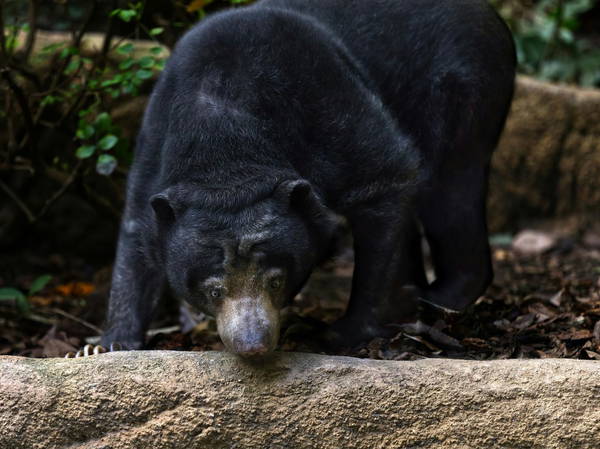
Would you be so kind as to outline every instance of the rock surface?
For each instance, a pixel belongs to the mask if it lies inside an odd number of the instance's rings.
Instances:
[[[588,361],[564,360],[511,360],[484,362],[433,359],[414,362],[379,361],[281,352],[265,362],[248,362],[225,353],[139,352],[104,354],[83,359],[53,359],[39,360],[0,356],[0,448],[187,448],[504,448],[600,448],[600,363]]]
[[[577,217],[586,225],[586,221],[597,221],[600,217],[600,89],[589,89],[553,84],[519,76],[512,108],[499,147],[493,156],[488,203],[490,230],[496,231],[519,227],[522,222],[531,219],[548,219],[560,217]]]

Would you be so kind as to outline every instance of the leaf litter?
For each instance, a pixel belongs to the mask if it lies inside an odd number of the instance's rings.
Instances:
[[[600,360],[600,248],[582,241],[565,248],[561,246],[534,254],[502,245],[493,247],[494,281],[482,297],[461,314],[447,314],[424,304],[408,322],[394,325],[395,336],[388,338],[375,338],[356,346],[329,352],[317,337],[318,323],[330,323],[343,314],[350,290],[352,271],[352,256],[349,250],[328,262],[314,273],[309,283],[295,299],[292,306],[283,311],[284,323],[279,350],[323,353],[388,360],[413,360],[422,358],[441,357],[481,360],[519,358],[571,358]],[[20,355],[32,357],[58,357],[83,345],[103,324],[106,298],[110,281],[109,268],[94,271],[82,266],[64,273],[64,263],[55,272],[51,281],[29,298],[32,309],[31,315],[24,316],[10,304],[0,302],[0,355]],[[223,350],[213,319],[205,319],[190,332],[155,332],[148,342],[148,349],[192,350],[196,351]],[[160,310],[152,327],[172,330],[178,313],[171,305]],[[26,292],[35,276],[27,275],[15,279],[22,291]],[[6,279],[0,278],[0,287],[14,286]],[[49,273],[53,267],[44,267]]]

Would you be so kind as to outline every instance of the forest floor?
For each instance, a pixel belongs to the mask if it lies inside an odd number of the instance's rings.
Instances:
[[[526,254],[515,249],[514,242],[496,238],[500,244],[493,245],[494,281],[485,294],[462,314],[448,314],[425,307],[412,322],[397,326],[397,334],[391,339],[375,339],[353,348],[346,348],[334,354],[378,359],[411,360],[427,357],[446,357],[481,360],[515,358],[575,358],[600,360],[600,237],[586,239],[562,238],[555,241],[545,251]],[[52,273],[52,279],[42,290],[28,297],[31,310],[24,315],[11,301],[0,301],[0,355],[20,355],[32,357],[59,357],[84,345],[87,339],[98,335],[103,322],[110,279],[110,267],[96,269],[78,258],[66,258],[57,254],[42,258],[26,253],[5,255],[0,260],[0,287],[13,286],[26,292],[40,273]],[[280,349],[286,351],[328,353],[311,332],[311,320],[331,322],[343,314],[350,288],[352,269],[352,251],[346,251],[315,272],[307,286],[285,313]],[[203,321],[192,331],[184,334],[173,328],[177,320],[176,307],[160,310],[153,327],[160,330],[149,339],[148,349],[195,350],[223,350],[212,319]]]

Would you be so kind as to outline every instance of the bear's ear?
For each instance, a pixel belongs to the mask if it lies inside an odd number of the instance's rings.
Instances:
[[[288,180],[283,182],[277,187],[276,196],[281,200],[288,203],[290,207],[301,211],[308,212],[311,216],[320,215],[326,211],[326,207],[315,192],[308,180],[300,179]]]
[[[177,214],[176,212],[177,208],[177,204],[173,197],[172,193],[168,189],[160,193],[153,195],[150,199],[150,203],[156,217],[158,223],[162,225],[170,225],[176,220]]]

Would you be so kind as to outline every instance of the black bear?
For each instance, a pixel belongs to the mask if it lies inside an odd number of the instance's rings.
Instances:
[[[386,325],[400,319],[402,288],[410,284],[423,300],[447,309],[461,310],[484,292],[492,277],[485,213],[486,190],[490,158],[499,138],[512,99],[515,71],[515,50],[510,32],[486,0],[263,0],[247,7],[216,14],[194,27],[178,43],[156,85],[145,114],[128,182],[127,196],[112,283],[104,345],[117,341],[129,349],[141,348],[155,305],[166,290],[200,310],[215,316],[221,338],[228,349],[242,355],[262,354],[276,347],[279,331],[279,310],[300,290],[315,266],[328,254],[334,228],[333,214],[345,216],[354,236],[355,268],[347,315],[332,328],[347,343],[386,333]],[[419,226],[431,246],[436,279],[429,285],[424,274]]]

